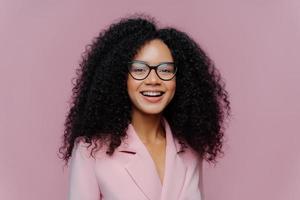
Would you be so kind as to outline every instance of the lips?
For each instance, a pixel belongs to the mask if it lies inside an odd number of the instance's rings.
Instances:
[[[160,102],[163,98],[163,94],[166,92],[160,91],[142,91],[140,92],[144,99],[149,102],[152,103],[156,103]]]
[[[165,93],[162,91],[144,91],[140,92],[143,96],[152,97],[159,97],[163,95]]]

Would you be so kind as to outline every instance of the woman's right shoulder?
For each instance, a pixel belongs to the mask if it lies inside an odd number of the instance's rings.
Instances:
[[[90,143],[86,142],[85,138],[79,137],[75,139],[73,150],[72,156],[74,154],[79,154],[84,157],[86,158],[90,158],[91,156],[91,152],[92,152],[95,158],[100,158],[104,156],[106,156],[106,152],[108,148],[106,144],[98,141],[93,141]]]

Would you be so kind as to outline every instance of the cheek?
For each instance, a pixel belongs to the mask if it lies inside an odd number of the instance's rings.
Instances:
[[[168,89],[171,95],[171,98],[173,98],[174,94],[175,96],[176,86],[176,81],[172,81],[168,86]]]
[[[139,84],[134,80],[130,77],[128,77],[127,82],[127,90],[128,94],[132,94],[136,91],[139,86]]]
[[[176,87],[176,81],[174,80],[173,79],[171,83],[170,81],[169,90],[175,93]]]
[[[129,93],[133,88],[134,85],[132,79],[131,81],[130,77],[128,77],[127,82],[127,89]]]

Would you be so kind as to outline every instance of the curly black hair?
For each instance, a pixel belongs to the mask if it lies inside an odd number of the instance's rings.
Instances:
[[[175,64],[178,68],[176,76],[176,91],[172,100],[163,111],[163,115],[167,120],[175,137],[184,145],[189,145],[200,156],[209,162],[215,162],[218,155],[224,153],[222,149],[225,118],[230,115],[230,104],[224,82],[212,61],[194,40],[186,33],[171,27],[158,29],[156,19],[148,15],[142,14],[135,14],[128,17],[124,17],[113,23],[99,34],[86,49],[82,56],[82,60],[76,72],[76,81],[72,90],[70,109],[66,118],[62,145],[59,149],[62,158],[67,164],[71,156],[73,147],[78,138],[83,138],[86,143],[95,145],[91,153],[98,150],[105,143],[108,148],[107,154],[112,155],[114,151],[121,143],[126,134],[127,127],[131,121],[131,102],[127,90],[128,64],[146,42],[156,39],[162,40],[170,50]]]

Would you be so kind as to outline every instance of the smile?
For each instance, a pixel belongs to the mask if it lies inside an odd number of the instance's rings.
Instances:
[[[159,97],[163,95],[165,93],[161,91],[141,91],[143,92],[139,92],[144,96],[151,97]]]

